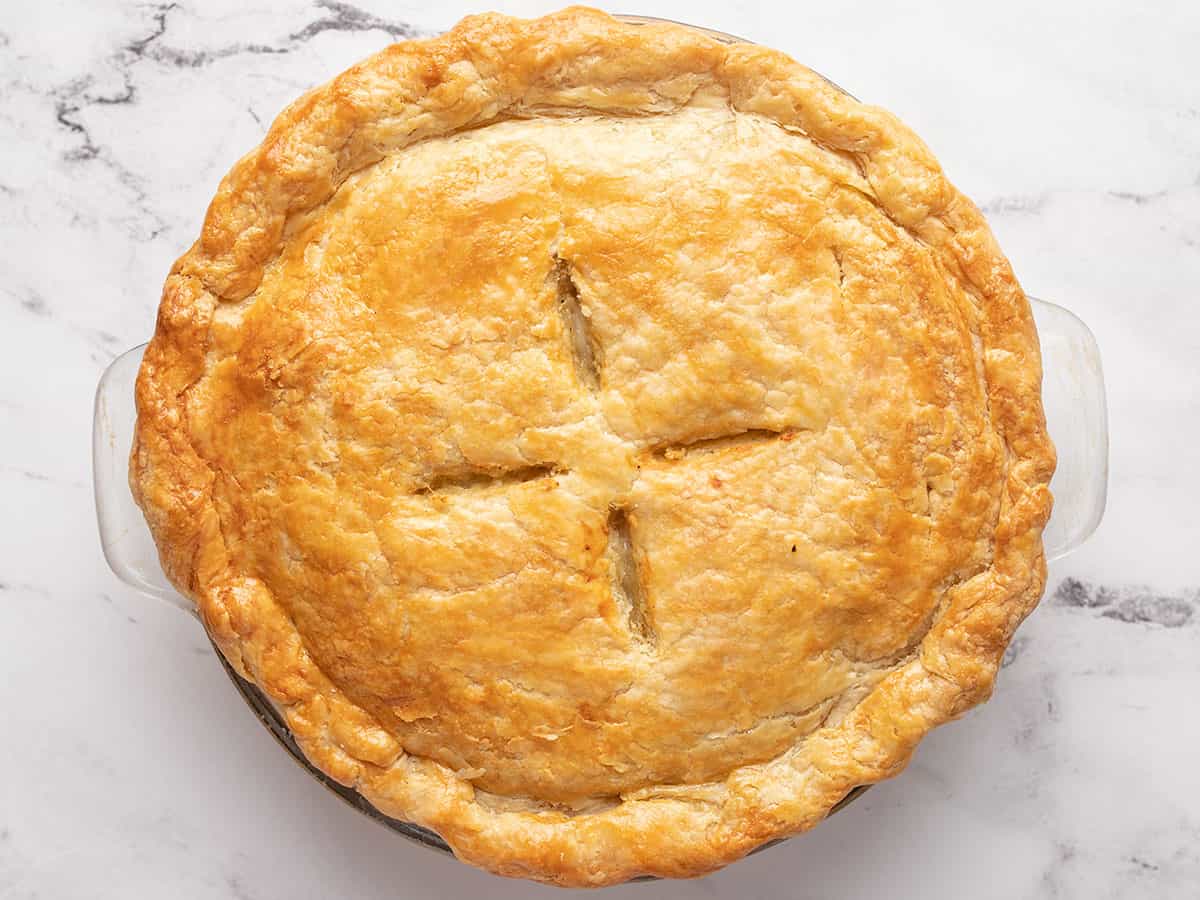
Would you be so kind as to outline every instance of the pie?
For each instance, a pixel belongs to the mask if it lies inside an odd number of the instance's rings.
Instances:
[[[603,885],[641,875],[698,876],[817,823],[850,789],[897,774],[927,731],[985,699],[1010,636],[1041,595],[1054,454],[1043,422],[1038,341],[1026,299],[978,209],[949,184],[926,147],[890,114],[856,101],[779,51],[722,43],[680,25],[633,25],[579,7],[536,20],[475,15],[441,37],[396,44],[297,100],[222,181],[197,242],[171,269],[137,388],[139,419],[130,477],[172,581],[195,602],[208,632],[232,665],[273,700],[311,762],[389,815],[436,829],[462,859],[495,872],[564,885]]]

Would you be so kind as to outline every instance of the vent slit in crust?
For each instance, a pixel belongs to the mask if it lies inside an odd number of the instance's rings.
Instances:
[[[798,432],[794,430],[786,431],[760,428],[695,440],[685,443],[657,447],[654,452],[668,459],[677,459],[694,454],[708,454],[766,443],[777,440],[786,442],[794,439]]]
[[[625,612],[631,632],[635,637],[649,644],[655,644],[656,636],[647,605],[644,580],[639,566],[638,551],[633,541],[629,510],[617,507],[610,510],[607,522],[608,545],[607,554],[610,565],[613,598],[617,605]]]
[[[568,262],[556,256],[553,274],[557,292],[557,305],[566,330],[576,373],[580,383],[592,391],[599,390],[601,383],[598,347],[593,336],[588,315],[581,305],[578,289],[572,277]]]
[[[495,471],[471,469],[454,471],[433,476],[416,492],[420,494],[439,493],[517,484],[544,479],[564,473],[562,469],[552,465],[538,464],[512,469]]]

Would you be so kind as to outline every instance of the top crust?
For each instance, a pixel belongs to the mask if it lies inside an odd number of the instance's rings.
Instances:
[[[172,582],[195,600],[209,633],[231,663],[273,698],[309,759],[387,813],[438,830],[462,859],[498,873],[565,885],[608,885],[638,875],[697,876],[816,823],[851,789],[898,773],[925,732],[985,699],[1012,631],[1041,596],[1054,455],[1042,417],[1038,343],[1027,301],[978,210],[949,184],[926,147],[890,114],[857,102],[779,52],[744,44],[723,45],[680,25],[626,25],[592,9],[573,8],[538,20],[472,16],[442,37],[394,45],[296,101],[221,183],[198,241],[172,268],[137,387],[138,422],[130,478]],[[654,218],[655,248],[635,247],[645,209],[677,212]]]

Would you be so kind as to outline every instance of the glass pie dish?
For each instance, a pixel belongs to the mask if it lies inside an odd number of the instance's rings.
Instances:
[[[1103,387],[1095,343],[1084,325],[1064,310],[1047,304],[1035,305],[1046,358],[1045,400],[1052,436],[1059,445],[1060,468],[1051,486],[1060,500],[1045,537],[1048,557],[1059,557],[1086,538],[1098,523],[1104,504],[1107,451]],[[142,357],[140,347],[116,360],[102,379],[97,396],[94,442],[97,508],[104,554],[117,575],[144,593],[190,608],[190,604],[172,590],[159,570],[158,555],[126,485],[126,469],[134,419],[132,386]],[[235,684],[256,714],[292,755],[323,783],[360,810],[407,837],[428,846],[447,851],[446,843],[430,831],[381,815],[355,792],[337,785],[306,762],[273,705],[262,692],[230,672]],[[862,791],[858,787],[843,798],[842,805]],[[722,40],[736,39],[705,32]]]

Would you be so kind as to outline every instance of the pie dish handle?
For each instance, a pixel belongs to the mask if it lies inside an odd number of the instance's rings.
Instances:
[[[1093,334],[1082,320],[1061,306],[1030,297],[1031,304],[1040,339],[1043,362],[1043,401],[1049,434],[1055,444],[1058,457],[1057,468],[1050,485],[1054,498],[1054,509],[1042,537],[1048,562],[1062,558],[1083,543],[1097,529],[1105,510],[1108,479],[1108,435],[1106,397],[1099,349]]]
[[[107,368],[100,379],[95,396],[92,447],[95,503],[102,549],[109,567],[121,580],[141,593],[194,613],[194,606],[170,584],[162,570],[156,548],[142,514],[129,489],[128,468],[136,418],[134,387],[146,345],[142,344],[117,357]]]

